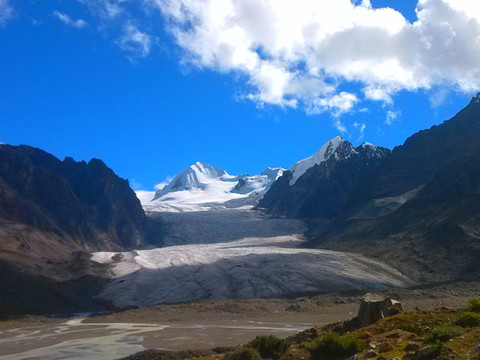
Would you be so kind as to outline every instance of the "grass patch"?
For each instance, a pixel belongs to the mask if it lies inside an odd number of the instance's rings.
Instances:
[[[429,346],[419,350],[413,355],[412,360],[434,360],[439,357],[442,356],[448,356],[449,352],[447,348],[443,345],[432,345],[434,346]]]
[[[225,355],[225,360],[259,360],[262,358],[261,357],[258,351],[250,347],[244,347],[239,349]]]
[[[449,326],[445,326],[443,327],[439,327],[435,328],[428,332],[424,336],[424,343],[429,344],[438,344],[443,343],[458,336],[463,333],[463,329],[459,327]]]
[[[365,349],[365,344],[361,341],[349,335],[340,335],[336,333],[327,333],[327,334],[312,342],[306,346],[307,350],[310,352],[312,360],[327,360],[342,359],[353,355]]]
[[[415,312],[413,313],[401,313],[394,316],[383,319],[368,327],[368,330],[373,334],[381,334],[392,330],[399,329],[423,336],[433,328],[445,326],[451,326],[451,322],[452,314],[439,312]]]
[[[468,311],[473,312],[480,313],[480,298],[474,298],[469,300],[469,304]]]
[[[480,314],[473,312],[466,312],[460,316],[455,322],[456,325],[466,328],[469,327],[473,327],[480,326]]]
[[[258,336],[253,340],[246,345],[257,350],[261,357],[265,359],[278,359],[288,351],[290,345],[288,341],[276,337],[272,335],[265,336]]]

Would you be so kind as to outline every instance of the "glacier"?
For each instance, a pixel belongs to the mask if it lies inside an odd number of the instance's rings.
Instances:
[[[208,299],[275,298],[299,296],[343,290],[396,287],[400,287],[410,283],[408,279],[396,270],[380,262],[355,254],[302,248],[295,246],[301,243],[301,239],[293,235],[269,238],[249,238],[227,243],[181,245],[155,249],[119,253],[109,252],[98,252],[93,254],[92,261],[112,265],[112,279],[98,297],[110,301],[118,308],[150,306],[163,303],[187,302]]]

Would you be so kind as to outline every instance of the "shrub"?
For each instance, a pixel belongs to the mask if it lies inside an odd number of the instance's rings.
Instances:
[[[340,359],[351,356],[361,351],[365,348],[365,344],[361,341],[349,335],[344,335],[342,336],[336,333],[329,333],[314,341],[307,346],[307,350],[310,352],[312,360],[327,360]]]
[[[451,326],[446,327],[438,327],[433,329],[424,336],[424,342],[428,344],[438,344],[449,340],[459,335],[463,332],[460,328]]]
[[[265,336],[258,336],[253,340],[246,345],[253,348],[258,351],[262,358],[269,359],[277,359],[287,352],[290,345],[286,340],[280,339],[272,335]]]
[[[259,353],[254,349],[250,347],[244,347],[232,352],[227,354],[225,357],[226,360],[260,360],[261,358]]]
[[[480,326],[480,314],[473,312],[465,312],[461,317],[456,320],[455,324],[462,327],[471,327]]]
[[[480,313],[480,298],[469,299],[469,305],[468,310],[474,312]]]
[[[419,350],[415,352],[412,358],[412,360],[434,360],[441,356],[448,356],[449,352],[447,348],[443,345],[432,345],[434,346],[429,346]]]

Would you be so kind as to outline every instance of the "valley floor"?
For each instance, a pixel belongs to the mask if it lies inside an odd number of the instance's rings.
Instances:
[[[241,344],[261,334],[273,334],[280,337],[286,337],[313,326],[354,317],[358,310],[361,292],[346,294],[341,293],[294,299],[266,299],[207,301],[188,304],[164,305],[131,310],[83,319],[79,318],[67,319],[35,317],[0,322],[0,359],[97,359],[115,359],[148,348],[179,350],[208,348]],[[471,282],[440,285],[416,289],[394,289],[380,292],[402,301],[405,310],[410,311],[417,307],[423,309],[432,309],[441,307],[458,308],[466,307],[470,298],[480,296],[480,282]]]

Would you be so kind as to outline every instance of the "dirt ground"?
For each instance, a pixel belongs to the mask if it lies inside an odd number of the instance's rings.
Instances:
[[[147,323],[168,322],[207,322],[229,320],[241,320],[264,321],[287,322],[291,321],[297,323],[302,322],[320,324],[351,318],[357,314],[361,298],[366,292],[328,294],[294,299],[260,299],[205,301],[187,304],[160,305],[151,307],[133,309],[89,318],[85,322],[143,322]],[[473,297],[480,297],[480,282],[440,284],[407,289],[396,289],[368,292],[387,295],[401,302],[405,311],[411,311],[416,308],[429,309],[444,307],[455,309],[467,306],[468,300]]]
[[[357,313],[363,292],[330,294],[292,299],[264,299],[207,301],[185,304],[162,305],[107,314],[97,314],[83,320],[83,324],[93,326],[98,325],[98,336],[110,336],[129,326],[133,328],[144,327],[146,330],[136,330],[135,334],[141,333],[138,339],[130,339],[133,346],[142,346],[146,349],[151,348],[161,348],[171,350],[209,349],[218,346],[232,346],[247,342],[258,335],[271,334],[282,337],[290,336],[304,329],[354,317]],[[388,295],[401,302],[405,311],[411,311],[417,308],[425,310],[445,307],[455,309],[466,307],[470,298],[480,297],[480,282],[475,282],[446,284],[408,289],[394,289],[386,291],[376,291],[375,293]],[[46,332],[55,332],[68,320],[69,316],[48,318],[35,316],[0,322],[0,340],[10,332],[38,327]],[[72,332],[64,331],[63,335],[66,341],[79,341],[79,331],[71,327]],[[118,337],[110,346],[125,346],[125,338]],[[147,324],[163,325],[161,330],[149,329]],[[117,329],[108,324],[118,324]],[[88,332],[86,327],[77,328]],[[47,357],[34,357],[42,360]]]

